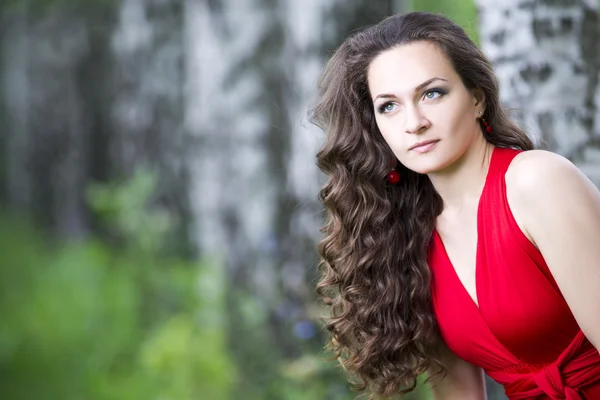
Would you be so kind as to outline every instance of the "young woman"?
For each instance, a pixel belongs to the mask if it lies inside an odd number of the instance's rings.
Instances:
[[[534,148],[528,136],[509,120],[499,101],[498,84],[489,62],[461,29],[444,17],[426,13],[396,15],[349,37],[330,59],[319,82],[319,100],[312,113],[313,121],[329,134],[317,157],[318,165],[330,177],[319,195],[329,214],[319,246],[323,276],[316,289],[332,313],[327,323],[331,346],[345,368],[358,380],[359,389],[386,397],[412,389],[418,376],[428,371],[435,399],[485,399],[483,370],[503,385],[510,399],[600,399],[600,245],[600,194],[591,182],[564,157]]]

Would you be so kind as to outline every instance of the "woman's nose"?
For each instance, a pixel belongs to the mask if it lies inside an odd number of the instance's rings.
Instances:
[[[405,111],[406,115],[405,128],[406,133],[416,134],[429,127],[430,124],[428,120],[419,109],[418,107],[408,107]]]

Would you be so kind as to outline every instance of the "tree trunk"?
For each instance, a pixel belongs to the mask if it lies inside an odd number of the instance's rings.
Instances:
[[[140,167],[157,173],[159,182],[155,202],[171,211],[181,223],[181,229],[173,243],[179,253],[187,252],[191,247],[188,238],[190,211],[188,192],[188,162],[192,149],[184,130],[183,23],[182,0],[124,0],[120,2],[102,2],[81,8],[70,7],[68,3],[45,8],[36,3],[23,2],[20,7],[4,11],[2,31],[2,108],[6,127],[2,134],[4,200],[12,207],[34,215],[38,223],[61,236],[77,238],[96,228],[85,197],[85,188],[92,182],[127,179]]]
[[[315,0],[301,2],[265,0],[223,0],[203,3],[189,1],[187,6],[186,35],[197,39],[189,42],[187,88],[200,96],[191,96],[185,116],[188,128],[195,137],[199,153],[194,163],[191,193],[197,222],[196,237],[204,254],[222,255],[227,266],[230,287],[229,308],[230,343],[245,377],[256,382],[264,378],[264,371],[274,368],[278,361],[297,357],[308,339],[317,351],[323,343],[311,321],[314,317],[308,307],[314,300],[315,269],[317,262],[316,245],[318,230],[322,223],[317,196],[320,178],[314,159],[323,136],[305,118],[324,59],[352,29],[374,23],[392,11],[391,2],[338,1],[329,3]],[[243,313],[254,302],[255,318],[268,321],[270,330],[258,332],[249,328],[252,318]],[[251,364],[253,351],[266,345],[274,358],[264,365]],[[242,23],[250,19],[263,22],[255,24]],[[239,336],[245,337],[245,347],[240,345]]]
[[[68,12],[54,12],[42,17],[23,6],[12,11],[9,26],[5,28],[4,55],[4,96],[7,113],[7,126],[10,133],[6,136],[6,189],[8,202],[36,216],[37,220],[66,236],[76,237],[86,233],[86,218],[82,187],[86,179],[86,169],[81,167],[85,160],[87,132],[76,78],[78,65],[88,49],[87,27],[82,17]]]
[[[158,182],[154,203],[170,211],[177,219],[179,229],[169,247],[180,253],[189,253],[194,246],[189,237],[192,221],[189,193],[190,177],[190,159],[197,156],[192,141],[185,128],[184,118],[187,92],[185,86],[184,19],[184,0],[123,0],[119,9],[118,23],[111,39],[113,58],[111,85],[113,91],[109,123],[112,127],[109,154],[112,177],[129,177],[139,168],[145,168],[157,174]]]
[[[495,66],[501,85],[501,99],[507,107],[514,110],[513,118],[537,139],[540,146],[562,154],[577,164],[598,185],[600,181],[600,131],[594,131],[597,110],[596,97],[600,89],[598,83],[599,70],[598,65],[598,1],[515,0],[502,2],[487,0],[478,0],[481,46]]]

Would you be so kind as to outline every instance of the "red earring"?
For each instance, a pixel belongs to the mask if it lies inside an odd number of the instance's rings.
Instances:
[[[491,133],[492,131],[492,129],[488,122],[481,116],[482,114],[482,112],[480,112],[480,118],[484,127],[484,128],[487,133]]]
[[[388,182],[394,185],[398,183],[400,180],[400,175],[398,171],[394,169],[393,169],[387,173],[386,178]],[[393,167],[395,163],[393,159],[392,159],[390,163]]]

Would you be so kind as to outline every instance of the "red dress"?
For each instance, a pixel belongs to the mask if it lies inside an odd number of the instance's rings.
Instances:
[[[433,307],[442,337],[448,347],[461,358],[484,369],[489,376],[502,384],[509,399],[564,399],[569,400],[600,399],[600,354],[584,336],[560,292],[541,254],[522,232],[513,217],[506,198],[505,173],[511,161],[520,152],[510,149],[494,148],[488,172],[478,208],[477,221],[478,238],[476,260],[476,289],[479,306],[473,301],[459,279],[449,259],[440,236],[435,231],[429,254],[429,264],[432,271],[432,291]]]

